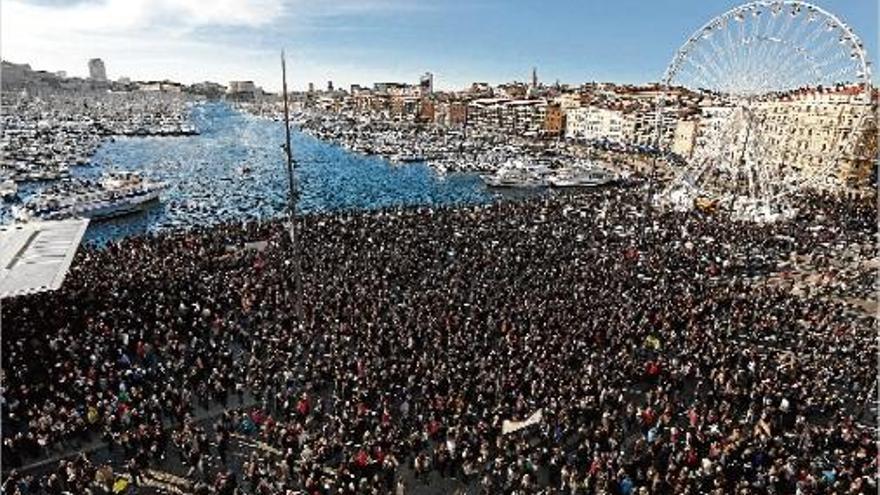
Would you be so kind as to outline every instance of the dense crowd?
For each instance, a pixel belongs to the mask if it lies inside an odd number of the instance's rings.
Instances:
[[[300,221],[304,322],[297,321],[288,235],[280,223],[230,224],[82,249],[61,291],[4,302],[3,371],[3,493],[102,493],[113,468],[137,485],[144,471],[179,463],[193,493],[250,494],[426,493],[440,482],[463,492],[492,494],[875,493],[877,488],[875,320],[828,298],[794,295],[758,280],[795,255],[832,255],[837,244],[875,246],[876,228],[873,207],[805,197],[800,216],[779,224],[740,224],[701,212],[663,212],[647,209],[642,190],[608,190],[593,194],[538,198],[479,207],[399,210],[307,216]],[[84,457],[73,458],[36,477],[16,468],[100,440],[126,462],[110,467]],[[503,435],[502,422],[529,418],[539,412],[539,421]],[[212,409],[222,411],[206,419],[193,413]],[[876,247],[860,255],[877,257]]]

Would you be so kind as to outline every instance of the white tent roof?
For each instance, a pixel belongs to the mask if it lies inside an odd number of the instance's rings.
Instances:
[[[88,219],[77,219],[73,220],[36,222],[9,225],[0,227],[0,299],[58,289],[61,285],[65,277],[88,224]]]

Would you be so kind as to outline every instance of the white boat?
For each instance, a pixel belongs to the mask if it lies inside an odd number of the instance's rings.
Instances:
[[[557,170],[546,179],[550,186],[559,188],[572,187],[594,187],[610,183],[615,180],[615,176],[611,173],[604,169],[592,166],[585,167],[581,166],[575,166]]]
[[[403,163],[407,163],[420,162],[425,161],[424,155],[418,154],[411,154],[409,155],[397,155],[397,161]]]
[[[138,211],[159,201],[161,192],[167,187],[165,183],[148,181],[133,173],[117,173],[105,176],[101,182],[92,188],[78,184],[70,186],[68,190],[51,190],[39,194],[20,207],[13,208],[13,216],[20,221],[28,221],[32,219],[53,220],[75,217],[86,217],[96,219],[116,217]]]
[[[484,175],[483,179],[487,186],[495,188],[543,187],[547,185],[546,176],[549,170],[542,165],[526,164],[521,161],[510,161],[506,163],[493,174],[489,175]]]
[[[0,182],[0,198],[5,201],[13,201],[17,196],[18,188],[15,180],[8,179]]]

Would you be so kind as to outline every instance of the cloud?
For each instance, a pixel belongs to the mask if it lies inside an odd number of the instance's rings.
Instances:
[[[69,6],[77,4],[86,3],[99,3],[103,0],[18,0],[22,3],[32,4],[34,5],[53,6],[57,7],[64,6]]]
[[[37,69],[66,71],[71,75],[86,75],[86,60],[97,56],[105,60],[110,78],[126,76],[136,79],[173,79],[185,82],[212,80],[223,82],[236,79],[252,79],[270,89],[277,89],[278,50],[286,45],[292,66],[291,81],[293,87],[304,87],[310,81],[321,84],[331,78],[339,84],[392,77],[401,72],[393,67],[367,67],[357,63],[362,46],[350,45],[329,47],[315,36],[326,36],[328,31],[359,25],[366,16],[384,17],[435,8],[422,2],[399,0],[186,0],[4,0],[0,25],[4,59],[29,63]]]
[[[425,12],[435,9],[435,4],[427,2],[420,2],[409,0],[326,0],[318,2],[310,0],[291,0],[291,9],[302,9],[301,12],[307,17],[346,16],[351,16],[369,14],[376,14],[381,15],[395,13]]]
[[[176,19],[192,25],[249,26],[253,27],[265,25],[282,15],[284,6],[281,0],[166,0],[159,2],[160,10],[170,18]],[[132,0],[124,0],[126,4]]]
[[[283,14],[284,6],[281,0],[115,0],[70,2],[51,0],[41,0],[37,3],[14,0],[5,0],[4,5],[4,22],[4,31],[8,28],[15,29],[14,36],[20,32],[17,28],[26,28],[32,32],[50,35],[54,33],[60,35],[72,31],[90,34],[135,30],[148,30],[156,27],[159,31],[170,29],[190,28],[213,25],[222,26],[243,26],[254,27],[268,24]]]

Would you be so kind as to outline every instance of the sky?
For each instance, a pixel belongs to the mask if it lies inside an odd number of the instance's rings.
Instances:
[[[66,71],[70,76],[87,76],[87,61],[95,56],[104,60],[109,78],[129,77],[134,80],[170,79],[182,82],[252,80],[271,92],[280,89],[280,49],[287,50],[289,86],[302,90],[311,81],[320,89],[331,79],[337,87],[381,81],[416,82],[425,70],[435,74],[435,89],[460,89],[477,80],[493,83],[528,80],[534,65],[542,82],[578,83],[589,81],[641,83],[659,80],[678,47],[706,21],[743,2],[728,0],[559,0],[553,1],[477,0],[0,0],[0,54],[5,61],[30,64],[34,69]],[[878,47],[878,0],[818,0],[814,3],[835,13],[862,38],[876,72]]]

